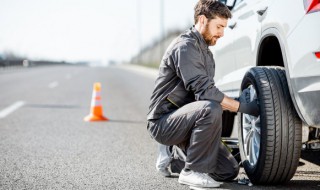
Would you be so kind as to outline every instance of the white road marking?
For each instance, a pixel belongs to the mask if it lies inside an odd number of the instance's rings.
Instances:
[[[64,77],[67,79],[71,79],[72,77],[72,75],[70,74],[68,74]]]
[[[60,84],[56,81],[52,82],[47,86],[50,88],[54,88],[58,86]]]
[[[0,111],[0,119],[4,118],[10,114],[24,105],[26,103],[23,101],[18,101],[8,107]]]

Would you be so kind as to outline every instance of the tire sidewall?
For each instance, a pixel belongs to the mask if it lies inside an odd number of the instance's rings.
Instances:
[[[243,166],[244,167],[247,174],[251,176],[250,180],[253,182],[260,180],[255,178],[254,176],[261,176],[261,174],[263,170],[264,164],[261,160],[260,158],[266,156],[263,154],[265,151],[265,147],[261,145],[266,142],[263,142],[267,139],[263,137],[265,137],[267,132],[265,128],[265,122],[266,118],[265,116],[266,114],[264,106],[264,101],[262,97],[262,93],[259,82],[259,77],[251,68],[246,74],[243,79],[241,86],[241,92],[246,88],[252,85],[256,91],[259,102],[260,112],[260,130],[261,128],[260,146],[259,156],[256,164],[255,165],[251,165],[247,159],[244,153],[243,124],[243,117],[242,119],[243,114],[241,113],[238,114],[239,118],[239,126],[238,130],[239,138],[239,148],[242,162]]]

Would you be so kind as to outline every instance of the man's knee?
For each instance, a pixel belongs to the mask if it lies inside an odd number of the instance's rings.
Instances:
[[[205,113],[204,111],[204,116],[212,120],[212,121],[217,120],[219,121],[222,120],[222,115],[223,111],[221,106],[218,102],[212,101],[204,101],[204,107]]]
[[[214,101],[206,100],[208,101],[203,101],[205,102],[204,105],[205,103],[205,108],[210,110],[213,113],[218,115],[222,115],[222,107],[218,102]]]

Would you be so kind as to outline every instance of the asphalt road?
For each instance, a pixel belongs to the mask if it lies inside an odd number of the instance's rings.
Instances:
[[[155,173],[155,164],[157,145],[150,137],[146,130],[146,117],[150,96],[154,85],[155,71],[131,67],[116,67],[94,68],[79,66],[48,66],[43,67],[15,69],[9,70],[0,70],[0,189],[154,189],[165,190],[170,189],[185,190],[190,188],[177,183],[178,174],[171,178],[163,178]],[[236,181],[224,184],[220,189],[320,189],[320,152],[303,152],[301,163],[293,179],[288,184],[279,186],[252,186],[238,185]],[[84,122],[83,118],[89,114],[93,82],[101,82],[102,86],[101,93],[104,115],[111,120],[107,122]],[[242,170],[239,176],[245,175]]]

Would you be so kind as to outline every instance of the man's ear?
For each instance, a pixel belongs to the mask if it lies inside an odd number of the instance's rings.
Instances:
[[[204,15],[200,15],[199,18],[199,20],[202,25],[206,25],[207,23],[207,19]]]

